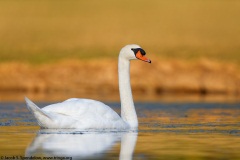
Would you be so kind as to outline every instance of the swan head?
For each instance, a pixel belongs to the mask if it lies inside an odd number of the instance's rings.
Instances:
[[[146,54],[146,53],[140,46],[135,44],[130,44],[132,45],[127,45],[121,49],[119,57],[124,58],[128,60],[134,60],[138,59],[143,61],[146,62],[151,63],[151,60],[149,59],[145,56]]]

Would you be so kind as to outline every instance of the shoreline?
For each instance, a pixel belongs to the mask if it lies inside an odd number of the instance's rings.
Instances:
[[[89,61],[79,60],[66,60],[49,64],[33,65],[24,63],[12,62],[0,64],[0,101],[9,100],[12,98],[14,101],[14,96],[7,96],[13,94],[26,95],[44,95],[59,94],[59,97],[65,97],[65,95],[86,95],[87,99],[89,95],[95,95],[102,98],[114,95],[118,95],[118,84],[117,59],[102,59]],[[231,64],[214,62],[204,59],[192,62],[182,61],[184,60],[166,60],[155,58],[152,64],[147,64],[143,62],[131,61],[131,82],[133,94],[137,95],[141,95],[150,99],[156,99],[154,97],[164,97],[167,95],[173,95],[180,96],[184,95],[189,96],[196,95],[199,97],[205,97],[213,95],[220,97],[240,97],[240,72],[238,66]]]

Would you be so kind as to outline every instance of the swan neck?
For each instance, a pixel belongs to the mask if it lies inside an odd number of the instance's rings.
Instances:
[[[121,104],[121,116],[123,120],[129,124],[131,128],[137,128],[138,126],[138,122],[136,113],[133,100],[131,88],[130,79],[130,61],[120,56],[119,57],[118,69],[119,75],[119,88]]]

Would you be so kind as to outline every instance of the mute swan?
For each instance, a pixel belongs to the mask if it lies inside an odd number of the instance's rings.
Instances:
[[[37,120],[38,124],[43,128],[76,128],[85,130],[88,129],[105,129],[128,130],[136,130],[138,127],[138,121],[133,101],[129,75],[130,67],[130,60],[138,59],[146,62],[151,63],[151,60],[145,57],[145,52],[139,45],[134,44],[130,45],[127,45],[121,49],[118,60],[119,88],[121,104],[121,117],[114,111],[108,106],[101,102],[93,100],[87,99],[82,99],[72,98],[60,103],[49,105],[41,109],[26,97],[25,98],[26,103],[28,108],[33,114]]]

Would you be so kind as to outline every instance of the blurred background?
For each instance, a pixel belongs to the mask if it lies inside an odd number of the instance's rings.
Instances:
[[[134,0],[130,1],[124,0],[117,1],[107,0],[93,0],[89,1],[85,0],[78,1],[74,0],[43,1],[37,0],[12,0],[8,1],[0,1],[0,101],[22,101],[25,95],[33,100],[42,101],[55,101],[73,97],[81,97],[112,101],[118,101],[117,61],[118,53],[124,45],[133,43],[138,44],[146,51],[147,57],[152,60],[152,65],[135,60],[131,66],[131,82],[135,101],[239,101],[240,95],[240,1],[234,0],[167,0]]]

